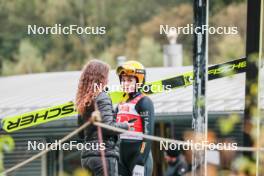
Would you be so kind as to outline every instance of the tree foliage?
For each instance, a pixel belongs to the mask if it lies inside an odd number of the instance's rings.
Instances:
[[[1,0],[0,5],[0,62],[1,74],[21,74],[48,71],[56,71],[79,70],[88,59],[93,58],[100,58],[109,63],[112,67],[116,67],[116,57],[120,55],[125,55],[129,59],[135,59],[147,64],[147,66],[162,66],[162,45],[168,42],[165,35],[159,35],[159,24],[167,24],[171,26],[182,26],[193,23],[193,16],[192,1],[174,0],[154,0],[150,2],[147,0],[136,1],[132,0],[103,0],[99,1],[95,0],[88,1],[84,0],[62,0],[58,1],[48,0]],[[233,42],[225,36],[210,36],[210,63],[219,63],[227,57],[239,57],[243,52],[243,44],[245,36],[245,4],[239,0],[230,1],[223,0],[210,3],[212,10],[210,18],[213,25],[238,25],[240,33]],[[68,35],[27,35],[27,25],[35,25],[40,26],[52,26],[57,23],[65,26],[76,24],[80,26],[105,26],[107,31],[105,35],[80,35],[76,34]],[[190,64],[192,60],[192,35],[179,35],[177,42],[183,44],[184,64]],[[229,48],[224,47],[227,42],[237,47]],[[33,53],[26,53],[28,51]]]

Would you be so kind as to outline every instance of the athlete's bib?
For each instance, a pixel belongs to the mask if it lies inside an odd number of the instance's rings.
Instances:
[[[134,123],[134,127],[131,129],[129,130],[131,131],[143,134],[143,126],[142,119],[140,115],[136,110],[135,107],[137,103],[144,95],[142,93],[135,98],[131,100],[128,102],[121,103],[118,105],[118,109],[117,118],[116,117],[117,122],[129,122]],[[139,136],[134,135],[132,134],[124,133],[120,135],[121,140],[122,139],[127,139],[142,140],[143,138]]]

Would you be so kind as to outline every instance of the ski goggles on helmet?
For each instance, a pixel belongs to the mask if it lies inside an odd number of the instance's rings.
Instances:
[[[145,74],[145,70],[143,69],[133,69],[129,68],[128,70],[128,68],[120,67],[117,69],[117,74],[120,75],[124,75],[122,74],[127,75],[132,75],[141,74]]]

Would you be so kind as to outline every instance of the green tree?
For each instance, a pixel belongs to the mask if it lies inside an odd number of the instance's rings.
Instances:
[[[223,62],[223,59],[228,60],[240,58],[243,56],[244,56],[245,50],[244,43],[242,39],[239,35],[227,35],[220,39],[216,45],[219,52],[219,54],[214,56],[216,61],[217,59],[218,61],[219,62]]]
[[[29,40],[22,40],[19,46],[19,52],[17,56],[16,57],[17,62],[16,63],[12,63],[8,62],[6,63],[4,62],[3,70],[3,74],[7,75],[10,74],[23,74],[32,73],[41,72],[45,71],[45,67],[42,61],[42,58],[37,48],[32,45]]]
[[[144,39],[143,37],[140,43],[138,52],[139,60],[144,66],[162,66],[163,62],[163,56],[161,50],[160,45],[157,43],[151,38],[149,38],[145,37]]]
[[[245,2],[240,4],[231,4],[225,8],[224,8],[212,17],[210,19],[210,25],[212,26],[233,27],[237,27],[238,33],[239,34],[233,35],[227,35],[223,34],[221,35],[217,34],[213,35],[209,35],[209,63],[214,64],[227,61],[231,59],[242,58],[245,54],[245,47],[246,25],[246,6]]]

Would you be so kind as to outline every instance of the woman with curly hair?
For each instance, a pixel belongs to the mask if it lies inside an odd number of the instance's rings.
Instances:
[[[92,113],[95,109],[95,107],[100,111],[102,123],[116,127],[126,129],[130,128],[128,123],[116,123],[115,121],[111,99],[109,97],[106,92],[102,91],[105,86],[106,86],[108,81],[109,67],[107,64],[98,60],[91,60],[84,66],[79,82],[78,89],[76,97],[76,102],[77,110],[79,114],[78,118],[78,122],[79,126],[80,126],[89,119]],[[104,151],[107,170],[109,176],[118,176],[118,159],[119,157],[118,148],[116,144],[118,134],[112,131],[102,130],[103,143],[99,143],[97,127],[93,125],[90,125],[83,131],[78,135],[83,139],[86,146],[91,146],[90,150],[88,149],[84,149],[81,154],[81,159],[82,167],[91,171],[94,175],[98,176],[104,174],[104,169],[103,162],[101,159],[101,151],[104,147]]]

